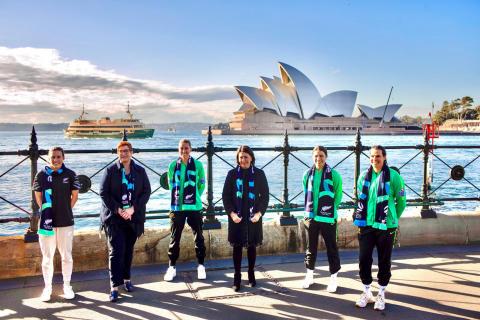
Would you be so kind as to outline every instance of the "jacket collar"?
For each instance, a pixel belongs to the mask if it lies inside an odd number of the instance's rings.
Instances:
[[[131,170],[133,170],[137,171],[137,165],[132,158],[131,163]],[[121,164],[119,160],[116,160],[115,165],[116,163],[116,167],[119,171],[121,167]]]

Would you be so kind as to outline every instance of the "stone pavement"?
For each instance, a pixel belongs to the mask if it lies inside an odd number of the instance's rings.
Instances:
[[[43,303],[37,299],[43,289],[41,277],[21,278],[0,281],[0,319],[26,318],[31,319],[223,319],[231,320],[274,319],[461,319],[480,319],[480,245],[462,246],[408,247],[394,249],[392,278],[386,292],[387,306],[384,312],[373,311],[373,304],[364,309],[353,306],[361,291],[355,251],[341,251],[342,269],[339,275],[339,288],[336,294],[329,294],[325,290],[329,274],[325,254],[321,251],[318,256],[315,284],[308,290],[300,289],[304,274],[303,254],[257,257],[257,288],[242,287],[242,291],[235,293],[231,288],[233,273],[230,260],[207,261],[206,265],[208,280],[197,282],[195,264],[187,263],[178,265],[177,277],[174,282],[169,283],[162,281],[166,265],[136,267],[133,271],[133,280],[137,290],[131,294],[123,293],[118,303],[109,303],[108,298],[108,282],[106,270],[73,274],[72,284],[77,294],[76,299],[68,301],[61,298],[61,275],[55,275],[54,295],[51,302]],[[242,275],[246,283],[246,271]]]

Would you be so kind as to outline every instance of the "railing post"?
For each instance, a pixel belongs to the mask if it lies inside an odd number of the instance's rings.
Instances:
[[[289,199],[288,184],[288,174],[289,156],[291,149],[288,139],[288,133],[286,130],[285,132],[283,149],[284,161],[284,175],[282,200],[283,202],[283,209],[289,209],[290,207]],[[290,211],[283,211],[280,217],[280,225],[282,226],[293,225],[297,225],[297,220],[295,217],[291,216]]]
[[[360,169],[361,157],[363,149],[361,138],[360,130],[358,128],[357,130],[355,144],[354,150],[355,154],[355,158],[354,179],[354,188],[353,186],[355,201],[356,203],[358,199],[358,192],[357,188],[358,180],[360,173]]]
[[[424,154],[423,163],[423,174],[422,197],[422,202],[429,202],[429,197],[428,192],[429,188],[428,175],[428,165],[429,155],[431,147],[429,143],[429,140],[426,129],[424,132],[424,143],[423,150]],[[437,218],[436,212],[428,205],[423,205],[420,213],[422,218]]]
[[[29,155],[31,163],[31,181],[30,185],[31,193],[31,205],[32,215],[30,218],[30,225],[25,234],[24,235],[24,242],[38,242],[38,236],[37,232],[38,228],[39,212],[39,208],[36,201],[34,192],[32,188],[33,182],[37,173],[37,164],[39,156],[39,152],[37,142],[37,138],[34,126],[32,128],[30,145],[29,146]]]
[[[122,137],[122,141],[128,141],[127,132],[125,128],[123,131]]]
[[[215,150],[213,141],[212,137],[211,126],[209,126],[208,133],[208,139],[206,144],[207,166],[207,199],[208,205],[206,211],[207,216],[205,217],[203,229],[205,230],[214,229],[220,229],[221,225],[220,221],[215,217],[215,210],[213,202],[213,157]]]

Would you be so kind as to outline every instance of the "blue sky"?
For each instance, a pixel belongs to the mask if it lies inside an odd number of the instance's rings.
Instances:
[[[5,116],[0,121],[41,122],[51,119],[51,114],[63,114],[56,120],[67,121],[78,112],[78,106],[84,103],[93,113],[118,112],[127,101],[138,108],[139,116],[148,118],[150,122],[227,120],[241,104],[233,89],[233,85],[259,86],[259,76],[279,75],[277,61],[285,62],[299,69],[311,79],[322,95],[344,89],[358,91],[357,103],[373,106],[385,105],[390,87],[394,86],[391,102],[404,104],[399,114],[427,115],[432,102],[439,106],[442,101],[469,95],[480,105],[480,1],[182,1],[0,1],[0,81],[0,109]]]

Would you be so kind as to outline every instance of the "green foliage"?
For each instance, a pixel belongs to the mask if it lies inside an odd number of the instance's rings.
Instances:
[[[452,119],[465,120],[469,120],[480,119],[480,105],[474,108],[472,108],[474,101],[472,97],[466,96],[450,101],[444,101],[440,110],[435,113],[433,120],[440,125],[444,123],[447,120]]]
[[[400,119],[403,123],[412,124],[417,124],[419,125],[423,123],[424,118],[420,117],[422,116],[413,117],[406,115],[405,115],[400,118]]]

